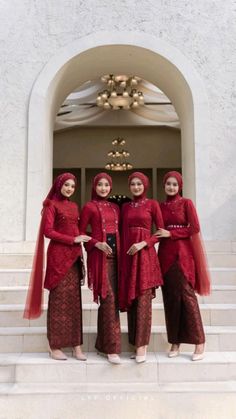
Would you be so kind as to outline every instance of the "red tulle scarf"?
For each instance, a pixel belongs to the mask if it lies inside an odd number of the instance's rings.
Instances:
[[[44,237],[43,233],[44,229],[44,218],[42,214],[42,216],[36,246],[33,262],[33,265],[30,278],[29,287],[27,295],[25,308],[24,313],[24,318],[29,319],[34,319],[40,317],[42,312],[43,298],[43,288],[44,266]]]
[[[199,233],[191,235],[191,239],[192,247],[195,264],[196,274],[195,281],[195,285],[194,287],[196,292],[200,295],[209,295],[211,290],[211,285],[210,276],[204,249],[203,244],[200,233]]]

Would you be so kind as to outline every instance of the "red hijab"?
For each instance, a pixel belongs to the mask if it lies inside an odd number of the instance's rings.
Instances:
[[[67,180],[72,179],[77,183],[74,175],[70,173],[63,173],[56,178],[53,185],[43,203],[42,216],[39,229],[36,245],[31,274],[28,292],[26,302],[24,314],[24,318],[30,319],[39,318],[42,312],[43,296],[43,284],[44,274],[43,270],[44,266],[44,226],[45,222],[44,215],[44,208],[49,204],[50,200],[54,200],[58,201],[66,199],[61,193],[61,189],[63,185]]]
[[[144,187],[144,192],[140,195],[137,197],[133,197],[134,200],[146,198],[146,193],[149,187],[149,180],[147,176],[141,172],[135,172],[131,174],[128,179],[128,184],[130,187],[131,181],[135,178],[136,178],[140,179]]]
[[[46,202],[47,205],[47,200],[60,200],[67,199],[61,193],[61,189],[64,183],[69,179],[74,180],[75,184],[77,184],[77,182],[76,177],[71,173],[67,172],[58,176],[55,180],[47,196],[43,202],[44,207]]]
[[[201,233],[196,233],[191,236],[191,241],[196,270],[196,274],[195,291],[200,295],[210,295],[210,277],[209,270],[207,264],[207,260],[201,235]],[[174,177],[177,181],[179,188],[179,192],[175,195],[180,196],[179,194],[182,190],[183,184],[183,180],[182,176],[179,172],[175,171],[170,171],[166,173],[163,179],[164,186],[166,182],[170,177]],[[189,220],[189,221],[191,225],[191,220]]]
[[[164,176],[163,181],[164,186],[168,178],[173,177],[176,179],[179,187],[179,194],[182,190],[183,184],[183,180],[182,176],[179,172],[175,171],[171,171],[167,172]]]
[[[98,173],[93,179],[92,186],[92,192],[91,196],[92,200],[99,200],[104,199],[97,194],[96,189],[97,186],[100,180],[104,178],[107,180],[110,186],[110,192],[112,189],[112,179],[107,173],[103,172],[100,172],[102,173]],[[105,199],[108,197],[104,198]]]

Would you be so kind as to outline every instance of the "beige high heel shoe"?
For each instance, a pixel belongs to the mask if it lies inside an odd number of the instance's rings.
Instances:
[[[203,359],[205,354],[204,353],[205,349],[205,345],[203,343],[203,348],[202,352],[198,353],[194,352],[192,355],[191,360],[194,361],[198,361]],[[196,352],[196,347],[195,350]],[[196,346],[198,346],[197,344]]]
[[[198,361],[204,359],[204,351],[203,353],[197,354],[193,353],[191,359],[193,361]]]
[[[172,345],[170,350],[168,354],[169,359],[170,358],[173,358],[178,356],[180,352],[180,348],[179,350],[180,345],[174,344],[176,345]],[[178,346],[178,348],[173,350],[172,349],[173,346],[177,346],[176,347]]]
[[[121,364],[121,360],[119,355],[117,354],[107,354],[107,358],[110,363],[118,365],[119,364]]]
[[[147,346],[145,346],[144,353],[143,355],[136,355],[135,359],[137,363],[141,363],[146,362],[146,358]]]
[[[81,348],[79,353],[77,353],[76,350],[75,346],[72,350],[72,353],[73,357],[77,359],[78,360],[82,361],[86,361],[87,359],[87,358],[81,350]]]
[[[50,349],[49,352],[50,357],[55,360],[57,360],[64,361],[68,359],[66,355],[60,350],[62,349]]]

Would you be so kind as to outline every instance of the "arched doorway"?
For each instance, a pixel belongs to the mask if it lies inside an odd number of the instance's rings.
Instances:
[[[196,185],[204,178],[204,169],[198,170],[197,164],[200,147],[207,140],[208,108],[205,92],[200,79],[192,66],[180,52],[165,42],[143,33],[121,32],[110,33],[100,32],[74,42],[68,47],[62,49],[44,68],[38,78],[32,90],[29,109],[28,154],[26,215],[26,240],[35,240],[38,215],[42,200],[50,185],[52,174],[53,135],[53,125],[57,111],[64,99],[76,86],[107,72],[118,73],[136,74],[156,85],[170,98],[180,118],[181,128],[182,169],[185,180],[185,195],[201,203],[198,197]]]

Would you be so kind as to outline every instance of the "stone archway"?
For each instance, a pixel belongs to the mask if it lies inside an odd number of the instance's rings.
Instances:
[[[26,213],[26,240],[35,240],[38,216],[42,200],[50,186],[52,174],[53,132],[53,125],[57,111],[66,96],[76,87],[89,79],[93,79],[105,73],[134,73],[156,85],[170,98],[180,118],[181,126],[182,169],[185,181],[185,195],[196,200],[201,217],[201,207],[204,200],[204,193],[198,194],[198,190],[204,183],[205,174],[204,167],[207,172],[208,156],[202,154],[202,147],[208,140],[208,105],[205,90],[199,77],[192,65],[177,49],[159,39],[143,33],[131,32],[99,32],[76,41],[68,47],[64,47],[45,66],[34,84],[31,95],[29,109],[28,140],[28,155]],[[199,164],[201,155],[201,167]]]

